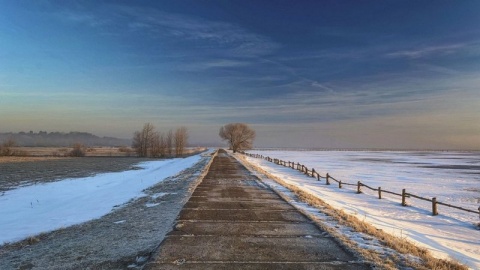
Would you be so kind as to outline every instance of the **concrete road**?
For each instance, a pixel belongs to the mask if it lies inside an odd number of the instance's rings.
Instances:
[[[160,245],[153,258],[145,265],[144,269],[309,269],[371,269],[368,265],[361,262],[349,252],[341,247],[329,234],[319,228],[310,220],[285,201],[270,189],[264,186],[242,165],[223,150],[220,150],[203,181],[196,189],[180,213],[174,228]]]

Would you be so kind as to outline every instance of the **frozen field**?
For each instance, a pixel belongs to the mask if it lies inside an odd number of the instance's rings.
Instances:
[[[137,164],[135,169],[119,172],[104,173],[84,178],[73,178],[60,181],[31,185],[3,192],[0,196],[0,237],[0,245],[9,242],[14,242],[44,232],[48,232],[56,229],[63,228],[98,218],[112,211],[116,207],[136,198],[144,196],[143,190],[196,164],[200,159],[200,154],[186,158],[179,158],[155,161],[148,161]]]
[[[470,209],[475,210],[480,206],[480,153],[448,152],[414,152],[320,151],[249,151],[249,152],[302,164],[317,171],[324,176],[328,173],[335,178],[344,182],[353,183],[360,181],[370,186],[399,193],[404,187],[409,193],[428,198],[437,197],[438,201],[448,203]],[[283,167],[260,159],[248,158],[249,161],[317,196],[333,206],[344,210],[392,234],[409,239],[430,250],[439,257],[450,257],[468,265],[474,269],[480,269],[480,231],[476,225],[480,220],[478,215],[438,205],[439,216],[431,216],[431,203],[411,198],[407,199],[407,208],[400,205],[401,197],[384,194],[382,200],[378,199],[377,192],[362,188],[363,194],[356,194],[356,187],[346,187],[339,189],[336,183],[326,186],[324,180],[318,181],[292,169]]]

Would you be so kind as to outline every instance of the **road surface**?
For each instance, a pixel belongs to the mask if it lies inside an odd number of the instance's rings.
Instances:
[[[314,223],[271,190],[265,186],[242,165],[224,150],[220,150],[204,179],[198,186],[180,213],[173,230],[168,234],[144,269],[311,269],[371,269],[368,265],[360,261],[351,253],[343,248],[326,232],[317,227]]]

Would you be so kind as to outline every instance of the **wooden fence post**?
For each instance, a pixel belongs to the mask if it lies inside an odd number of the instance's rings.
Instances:
[[[433,197],[432,200],[432,215],[434,216],[438,215],[437,206],[437,202],[436,197]]]
[[[328,173],[326,175],[326,185],[330,185],[329,179],[330,177]]]
[[[339,189],[343,188],[342,187],[342,182],[341,179],[338,183],[339,185]]]
[[[362,193],[361,188],[361,183],[359,180],[357,183],[357,194],[358,194]]]
[[[406,203],[406,190],[404,189],[402,189],[402,201],[401,205],[404,206],[408,205]]]
[[[378,187],[378,198],[381,199],[382,199],[381,194],[381,187]]]
[[[320,181],[320,176],[317,172],[317,181]]]
[[[316,173],[314,168],[312,168],[312,172],[311,176],[314,177],[315,173]]]

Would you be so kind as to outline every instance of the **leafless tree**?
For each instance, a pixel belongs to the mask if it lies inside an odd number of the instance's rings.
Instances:
[[[164,133],[161,133],[160,136],[160,146],[159,150],[161,158],[162,157],[166,157],[167,153],[167,144],[166,137]]]
[[[178,157],[183,155],[184,154],[188,139],[188,131],[186,127],[179,127],[181,128],[177,128],[174,135],[175,151],[175,155]]]
[[[156,134],[155,129],[155,127],[150,123],[145,123],[141,131],[136,131],[134,134],[132,146],[140,157],[145,157],[149,156],[149,150],[151,150],[152,143]]]
[[[165,137],[166,153],[167,156],[171,157],[173,153],[173,149],[174,139],[173,131],[171,130],[170,130],[166,133]]]
[[[253,141],[255,138],[255,131],[248,126],[247,124],[243,123],[230,123],[220,128],[219,135],[222,139],[227,141],[230,147],[234,153],[241,150],[251,149],[253,145]]]
[[[155,131],[155,127],[150,123],[145,123],[141,131],[136,131],[134,134],[132,146],[140,157],[171,157],[174,153],[177,157],[183,155],[187,144],[188,136],[187,128],[183,127],[176,129],[175,133],[170,129],[166,134]]]
[[[160,134],[157,132],[155,132],[152,137],[151,139],[150,146],[150,153],[151,157],[160,157],[161,155],[160,151],[161,153],[160,147],[161,149]]]

